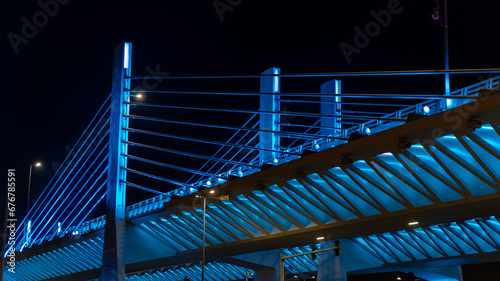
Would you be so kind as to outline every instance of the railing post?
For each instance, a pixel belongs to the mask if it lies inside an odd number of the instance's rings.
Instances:
[[[321,115],[341,115],[341,96],[321,96]],[[321,117],[321,135],[330,136],[338,136],[342,134],[341,127],[341,118]],[[323,94],[341,94],[341,81],[336,79],[323,83],[321,86],[320,92]]]
[[[121,129],[128,126],[128,120],[122,116],[128,114],[129,106],[123,102],[129,101],[130,92],[124,91],[130,87],[130,80],[126,79],[126,76],[130,76],[131,66],[131,43],[124,42],[115,47],[114,56],[110,124],[110,132],[108,164],[108,175],[106,199],[106,220],[102,261],[101,274],[101,281],[123,281],[125,278],[124,245],[125,209],[126,211],[125,201],[126,187],[123,182],[126,180],[126,171],[121,169],[121,167],[126,167],[126,159],[122,154],[127,154],[127,146],[122,142],[128,139],[127,131]]]
[[[280,93],[280,76],[264,76],[260,78],[260,92],[265,94],[260,95],[260,111],[275,112],[280,111],[280,106],[279,95],[270,95],[269,93]],[[279,114],[260,113],[260,130],[266,130],[279,131]],[[280,144],[279,135],[269,132],[260,132],[259,139],[259,146],[262,148],[276,150]],[[260,163],[261,165],[270,159],[275,159],[275,153],[270,151],[260,151],[259,154]],[[272,67],[261,73],[267,75],[276,74],[280,74],[280,68]]]

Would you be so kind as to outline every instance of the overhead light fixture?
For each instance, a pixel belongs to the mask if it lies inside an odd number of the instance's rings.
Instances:
[[[413,226],[413,225],[417,225],[420,223],[417,221],[412,221],[414,222],[409,222],[408,225]]]
[[[426,105],[423,109],[424,114],[428,115],[430,112],[430,108],[427,106]]]
[[[317,237],[316,240],[320,241],[325,240],[325,237],[321,236],[322,237]]]

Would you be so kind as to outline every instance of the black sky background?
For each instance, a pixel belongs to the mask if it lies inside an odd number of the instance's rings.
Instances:
[[[34,14],[42,10],[37,1],[4,1],[1,5],[1,48],[2,98],[0,103],[1,123],[0,153],[2,176],[0,180],[6,181],[6,169],[17,169],[18,199],[25,197],[30,163],[38,160],[44,162],[44,168],[33,172],[32,199],[36,197],[54,174],[50,164],[63,161],[67,155],[66,146],[72,147],[111,90],[112,50],[121,41],[133,42],[133,75],[147,75],[146,66],[157,67],[173,76],[257,74],[272,66],[280,67],[283,73],[345,71],[443,69],[442,28],[429,22],[427,0],[401,0],[402,13],[392,16],[391,20],[360,53],[351,55],[352,62],[348,63],[338,45],[343,42],[353,45],[354,27],[364,28],[373,18],[369,11],[387,9],[388,0],[363,1],[281,1],[243,0],[231,11],[225,12],[222,22],[211,1],[90,1],[72,0],[65,4],[59,4],[59,11],[25,44],[20,44],[17,55],[8,38],[10,31],[21,36],[24,16],[31,22]],[[449,0],[450,68],[477,68],[500,67],[500,45],[498,15],[499,4],[494,1]],[[373,92],[391,91],[427,93],[442,92],[440,78],[417,78],[412,80],[374,82],[370,79],[363,82],[346,79],[342,89],[347,92],[367,91],[367,84],[373,85]],[[452,79],[452,89],[479,81],[489,75],[470,75]],[[0,200],[5,200],[3,191]]]

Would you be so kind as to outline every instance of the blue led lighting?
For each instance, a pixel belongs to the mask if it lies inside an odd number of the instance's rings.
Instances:
[[[500,145],[499,128],[485,125],[481,129],[444,136],[403,149],[394,149],[379,155],[336,167],[328,166],[322,170],[290,180],[273,181],[273,185],[232,196],[230,200],[208,204],[206,242],[208,246],[222,245],[243,240],[262,239],[275,235],[285,235],[289,231],[305,231],[327,228],[349,221],[371,219],[368,217],[397,212],[411,212],[420,207],[432,208],[452,201],[459,203],[500,192],[497,186],[500,176],[497,149]],[[282,164],[298,158],[309,149],[318,150],[343,144],[351,133],[372,134],[398,125],[411,113],[427,114],[443,109],[438,107],[442,99],[438,98],[403,108],[395,113],[373,112],[388,120],[374,118],[350,123],[336,116],[327,116],[339,122],[330,138],[320,135],[322,126],[318,118],[299,133],[282,136],[283,141],[270,149],[256,143],[263,132],[282,133],[271,130],[259,130],[259,113],[255,113],[243,126],[235,126],[235,132],[227,142],[217,141],[217,149],[209,150],[212,156],[158,147],[162,153],[172,153],[206,160],[200,169],[180,167],[141,157],[127,154],[127,147],[152,148],[151,142],[137,143],[127,142],[128,134],[135,131],[127,125],[129,121],[138,123],[138,131],[142,124],[152,121],[153,116],[134,120],[127,110],[120,116],[123,127],[121,138],[125,142],[116,142],[121,154],[120,175],[131,173],[161,181],[162,186],[177,185],[181,187],[154,201],[141,202],[131,209],[127,208],[127,219],[134,220],[141,216],[137,229],[141,234],[165,247],[165,256],[170,257],[185,251],[198,251],[202,244],[203,211],[199,208],[186,208],[174,215],[162,210],[165,202],[175,195],[183,196],[225,182],[224,175],[236,174],[241,177],[257,172],[262,163]],[[33,279],[44,279],[99,268],[103,242],[97,238],[88,240],[87,233],[103,227],[106,218],[81,224],[97,204],[103,200],[107,181],[105,164],[108,159],[105,153],[108,149],[106,125],[99,129],[98,124],[107,117],[109,109],[93,117],[97,124],[87,127],[87,136],[80,139],[89,147],[80,146],[64,161],[69,163],[47,187],[46,195],[39,199],[30,213],[25,228],[19,228],[25,241],[21,241],[21,250],[52,235],[69,235],[71,240],[62,248],[21,260],[19,264],[29,267],[17,280],[33,275]],[[500,234],[496,217],[423,227],[353,238],[362,247],[385,263],[401,263],[427,259],[497,252]],[[197,278],[201,266],[193,264],[128,276],[129,280],[173,279],[179,274]],[[206,264],[208,275],[224,274],[228,280],[243,280],[247,269],[214,262]],[[297,257],[286,262],[287,271],[293,273],[318,271],[318,261],[307,257]],[[158,173],[127,165],[127,158],[166,168],[175,168],[190,175],[178,181],[172,173]],[[268,94],[280,93],[279,69],[275,68],[269,80],[272,84]],[[130,70],[130,44],[124,44],[124,68]],[[283,250],[288,254],[297,254],[312,250],[310,245]],[[60,260],[64,265],[44,270],[47,261]],[[259,159],[260,151],[273,152],[268,156]],[[155,137],[160,144],[165,137],[158,133]],[[340,81],[336,81],[335,90],[340,93]],[[330,103],[342,101],[338,94]],[[213,128],[217,125],[206,124],[201,126]],[[266,112],[277,117],[282,113]],[[127,89],[124,97],[128,102],[129,94]],[[148,139],[143,133],[138,139]],[[119,185],[127,184],[123,177]],[[294,152],[293,156],[281,152]],[[283,95],[273,95],[279,100]],[[449,107],[451,99],[445,99]],[[103,138],[91,138],[95,134]],[[259,149],[247,149],[254,145]],[[178,124],[187,123],[173,120]]]
[[[428,106],[424,106],[423,110],[424,114],[428,115],[430,112],[430,108]]]
[[[130,65],[130,43],[124,43],[124,64],[123,66],[125,69],[129,69]]]
[[[28,214],[27,218],[28,217],[35,221],[39,221],[39,216],[43,214],[47,206],[52,206],[55,204],[46,202],[46,200],[51,199],[57,194],[61,194],[66,191],[58,191],[62,185],[61,183],[55,192],[54,189],[61,180],[60,176],[64,174],[68,168],[73,165],[65,165],[63,171],[59,170],[49,183],[47,187],[51,186],[51,188],[45,188],[40,197],[38,198]],[[101,106],[97,114],[93,118],[90,123],[87,127],[82,135],[76,143],[89,143],[90,136],[94,133],[97,127],[102,121],[105,115],[109,111],[109,107],[103,112],[101,112],[105,107],[109,99],[109,95],[106,100]],[[68,155],[63,163],[72,163],[77,156],[82,154],[81,150],[83,146],[80,146],[77,151]],[[20,224],[18,230],[22,230],[25,223],[24,219]],[[93,123],[94,127],[89,131],[89,127],[90,129]],[[52,194],[51,196],[47,196],[46,194]],[[35,215],[38,211],[40,215]],[[87,149],[83,154],[87,153]],[[63,190],[67,190],[67,186],[66,188]],[[59,178],[56,177],[59,175]]]

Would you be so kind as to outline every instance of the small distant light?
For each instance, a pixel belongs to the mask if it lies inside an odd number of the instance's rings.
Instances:
[[[420,223],[417,221],[413,221],[415,222],[409,222],[408,225],[412,226],[413,225],[417,225]]]
[[[325,237],[321,236],[322,237],[317,237],[316,240],[320,241],[325,239]]]
[[[210,194],[214,194],[215,192],[215,190],[210,190],[209,192]]]
[[[40,167],[42,164],[39,162],[38,161],[35,165],[36,167]]]
[[[211,181],[207,180],[209,181],[206,181],[206,185],[209,186],[213,185],[212,184]]]
[[[78,231],[74,231],[73,234],[74,235],[78,235],[80,233]]]
[[[426,105],[423,109],[424,114],[429,114],[430,112],[430,108],[427,106]]]
[[[397,277],[397,280],[401,280],[401,277]]]
[[[241,178],[243,176],[243,172],[241,171],[239,171],[238,174]]]
[[[278,163],[278,159],[276,158],[274,158],[273,161],[276,165]]]
[[[298,278],[298,276],[296,275],[294,275],[294,278]]]
[[[136,97],[138,98],[142,98],[144,96],[141,94],[137,94]]]
[[[367,127],[367,128],[364,129],[365,134],[370,135],[371,131],[371,129]]]
[[[320,146],[321,145],[317,144],[313,147],[317,150],[321,149],[320,148]]]

